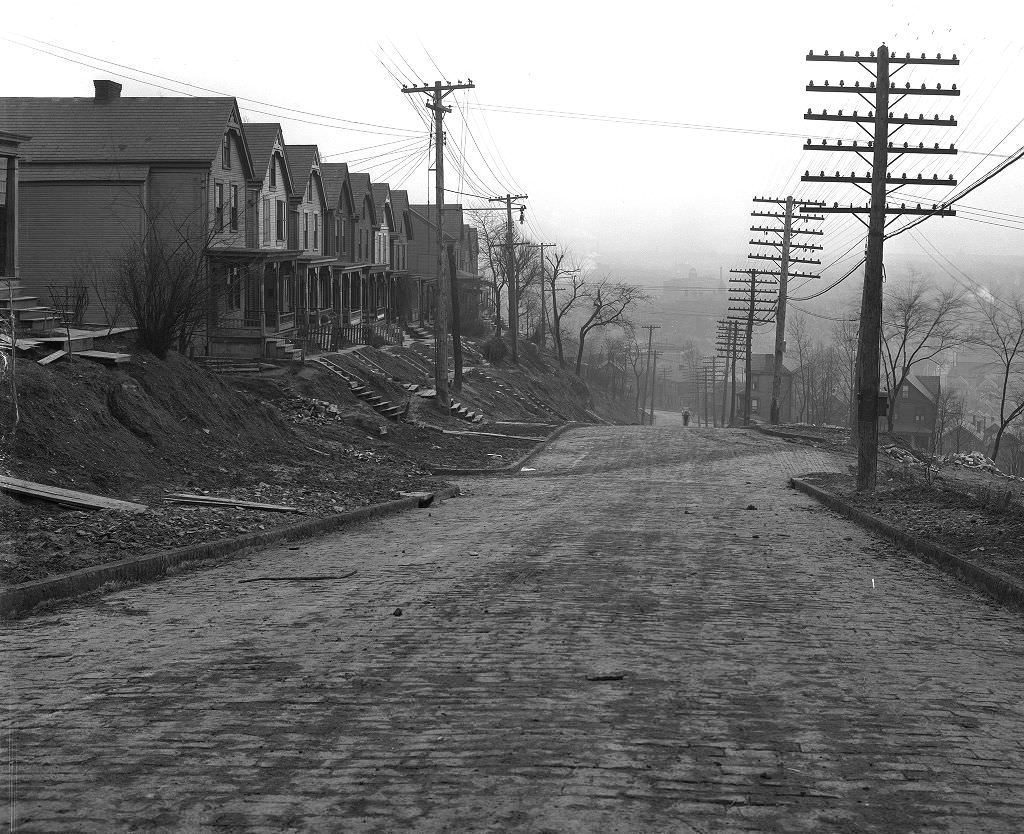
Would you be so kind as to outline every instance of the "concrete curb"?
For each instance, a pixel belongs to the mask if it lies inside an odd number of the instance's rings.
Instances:
[[[841,498],[798,478],[791,478],[790,486],[816,499],[834,511],[894,541],[913,553],[949,572],[957,578],[1005,605],[1024,611],[1024,583],[1017,579],[996,569],[978,565],[896,527],[849,504]]]
[[[110,582],[121,586],[141,583],[162,577],[171,569],[186,565],[190,566],[279,542],[306,538],[377,517],[391,515],[430,504],[415,496],[364,507],[321,518],[310,519],[293,524],[228,539],[200,543],[184,547],[93,566],[64,574],[14,586],[0,593],[0,619],[8,619],[28,613],[40,603],[66,600],[101,589]],[[451,498],[459,494],[458,487],[446,487],[432,491],[435,500]]]
[[[481,475],[512,474],[518,472],[523,465],[543,450],[558,437],[571,429],[589,425],[588,423],[570,422],[558,427],[549,435],[541,441],[531,450],[515,462],[502,467],[492,468],[455,468],[433,467],[429,470],[431,474],[440,475]]]

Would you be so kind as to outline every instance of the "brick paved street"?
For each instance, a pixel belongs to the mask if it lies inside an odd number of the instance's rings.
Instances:
[[[210,831],[427,832],[1015,832],[1024,830],[1024,620],[785,488],[789,475],[846,466],[824,452],[741,431],[654,427],[595,427],[568,432],[516,477],[463,478],[466,495],[437,507],[107,596],[97,604],[64,608],[4,626],[8,670],[5,741],[14,738],[18,832]],[[249,581],[263,577],[342,576],[346,579]]]

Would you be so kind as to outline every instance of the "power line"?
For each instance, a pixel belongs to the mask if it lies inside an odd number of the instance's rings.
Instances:
[[[18,36],[33,41],[118,68],[125,69],[150,77],[220,96],[228,97],[281,111],[330,120],[341,124],[325,124],[305,119],[299,119],[248,107],[244,108],[248,111],[304,123],[315,124],[320,126],[366,133],[379,133],[379,131],[362,129],[369,127],[389,131],[396,136],[396,132],[405,133],[419,133],[411,129],[358,121],[288,107],[241,96],[236,96],[209,88],[165,76],[83,53],[58,45],[26,36]],[[3,40],[30,50],[73,63],[99,70],[109,72],[108,68],[90,64],[28,44],[4,37]],[[122,73],[112,73],[136,82],[167,91],[191,97],[198,97],[187,90],[174,89]],[[361,127],[343,128],[342,124],[360,125]]]

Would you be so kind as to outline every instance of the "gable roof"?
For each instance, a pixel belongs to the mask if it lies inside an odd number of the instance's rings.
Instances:
[[[370,176],[368,173],[360,173],[350,172],[349,177],[349,181],[353,198],[353,208],[358,213],[364,199],[369,197],[371,202],[371,222],[376,223],[376,205],[373,200],[372,190]]]
[[[284,146],[282,129],[280,123],[249,123],[244,125],[244,131],[253,159],[254,169],[258,178],[264,176],[268,170],[275,143],[280,139],[282,147]]]
[[[232,121],[244,132],[235,99],[231,97],[169,97],[165,98],[121,97],[107,100],[91,98],[0,98],[0,122],[5,128],[32,136],[19,149],[23,163],[110,163],[211,162],[219,151],[225,130]],[[251,167],[252,160],[243,141],[244,161]]]
[[[319,171],[319,154],[317,145],[286,145],[285,153],[293,178],[293,196],[299,196],[304,194],[311,174],[315,167]],[[317,186],[326,202],[326,196],[323,191],[322,181],[317,177],[318,182]]]
[[[377,208],[377,212],[379,216],[378,222],[387,222],[389,214],[392,227],[396,227],[396,222],[394,218],[393,208],[390,204],[390,186],[386,183],[371,183],[371,190],[374,203]],[[396,228],[391,228],[390,231],[397,231]]]
[[[457,204],[444,204],[443,208],[442,221],[444,233],[456,241],[461,241],[463,237],[463,205]],[[436,204],[431,205],[417,204],[410,207],[413,211],[436,228]]]
[[[393,190],[391,193],[391,200],[392,210],[397,222],[399,222],[403,225],[405,234],[409,238],[413,238],[413,232],[411,220],[409,216],[410,208],[408,193],[406,190]]]
[[[924,395],[930,402],[935,402],[940,392],[940,377],[929,375],[919,375],[912,373],[907,376],[906,383],[910,384]]]
[[[321,163],[320,169],[326,195],[328,208],[340,207],[343,193],[347,191],[349,199],[354,207],[355,205],[349,180],[349,172],[347,163]]]

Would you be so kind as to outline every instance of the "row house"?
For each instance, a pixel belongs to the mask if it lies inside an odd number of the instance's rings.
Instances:
[[[117,255],[160,243],[206,253],[211,263],[232,262],[234,252],[246,250],[255,240],[258,184],[234,98],[120,98],[121,84],[97,80],[92,98],[0,98],[0,123],[7,129],[33,137],[21,145],[20,198],[18,207],[20,275],[23,292],[46,299],[52,290],[89,280],[90,288],[87,319],[107,323],[113,307],[107,300],[115,294]]]
[[[45,299],[53,288],[93,276],[87,322],[112,324],[118,257],[159,240],[197,252],[211,281],[213,304],[202,332],[195,336],[199,351],[214,354],[273,355],[271,344],[315,329],[348,328],[343,338],[359,341],[369,331],[396,337],[398,323],[424,317],[425,286],[436,269],[414,270],[412,248],[420,236],[426,242],[430,235],[419,227],[407,194],[338,163],[322,162],[316,145],[288,145],[279,123],[243,123],[234,98],[122,98],[119,83],[97,80],[92,98],[0,98],[0,125],[27,138],[21,148],[20,244],[24,288]],[[460,287],[475,271],[471,229],[462,223],[461,206],[444,224],[458,245]]]
[[[409,248],[410,290],[414,297],[409,319],[425,323],[433,320],[436,313],[437,291],[437,206],[419,204],[411,206],[410,216],[414,239]],[[465,223],[462,204],[444,204],[442,222],[444,247],[453,246],[456,266],[456,287],[463,321],[468,323],[478,318],[486,303],[487,286],[478,273],[479,246],[476,229]]]

